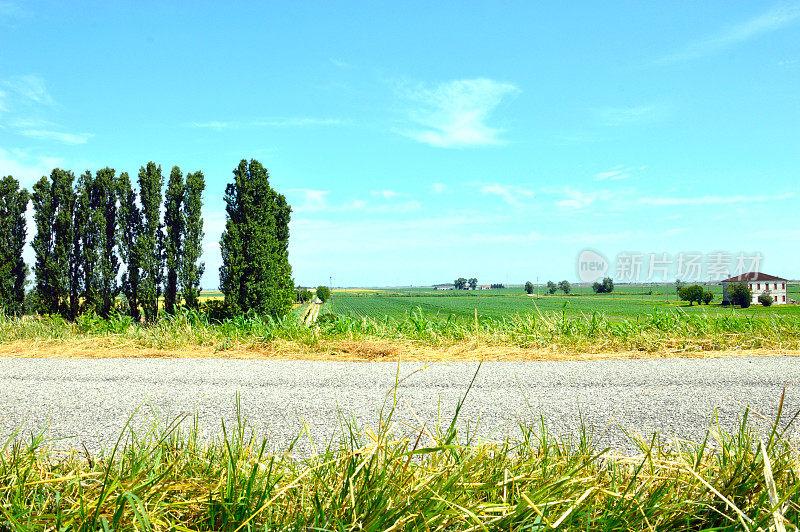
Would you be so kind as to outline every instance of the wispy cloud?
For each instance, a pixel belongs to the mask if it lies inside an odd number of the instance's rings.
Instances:
[[[374,197],[380,197],[387,200],[392,200],[399,197],[405,196],[406,194],[391,190],[386,189],[382,190],[374,190],[370,192],[370,195]]]
[[[85,133],[81,133],[77,134],[46,130],[23,130],[19,132],[25,136],[42,140],[49,140],[71,145],[85,144],[93,135]]]
[[[41,104],[46,105],[54,105],[54,100],[47,89],[44,79],[36,75],[17,75],[0,82],[0,84],[16,95],[21,100],[25,103]]]
[[[638,106],[614,107],[606,107],[595,109],[594,114],[601,123],[611,126],[620,126],[633,124],[655,120],[663,116],[664,110],[654,105],[640,105]]]
[[[616,181],[630,178],[637,169],[632,168],[619,165],[610,170],[596,173],[594,179],[596,181]],[[645,166],[638,167],[638,171],[646,170]]]
[[[640,203],[647,205],[662,206],[687,206],[710,205],[732,204],[739,203],[759,203],[790,199],[795,196],[792,192],[775,196],[746,196],[742,195],[730,196],[719,196],[709,195],[697,197],[670,198],[666,197],[648,197],[640,199]]]
[[[675,53],[664,56],[657,61],[660,63],[673,63],[686,61],[708,56],[763,34],[775,31],[794,23],[800,21],[800,3],[792,2],[777,5],[765,12],[706,39],[691,43]]]
[[[435,182],[431,184],[431,191],[435,194],[445,194],[450,192],[450,189],[446,184]]]
[[[505,98],[514,96],[521,91],[514,85],[483,78],[456,80],[439,84],[433,87],[422,85],[410,88],[406,87],[399,91],[402,98],[416,105],[409,113],[410,120],[422,127],[398,132],[415,140],[432,146],[449,148],[503,144],[500,135],[504,130],[490,127],[486,123],[492,113]]]
[[[0,1],[0,25],[7,25],[12,21],[21,18],[26,17],[30,14],[17,3],[9,1]]]
[[[55,167],[63,166],[64,161],[60,158],[34,155],[26,151],[20,150],[7,150],[0,148],[0,168],[2,168],[2,176],[11,175],[21,181],[24,186],[30,186],[41,176],[49,174],[51,170]]]
[[[559,192],[565,197],[555,202],[556,206],[563,209],[578,210],[586,209],[598,201],[607,200],[613,198],[614,194],[608,190],[598,190],[585,192],[581,190],[571,187],[566,187]]]
[[[408,195],[389,190],[372,191],[370,195],[381,200],[378,204],[359,198],[354,198],[338,203],[328,202],[331,191],[323,190],[295,188],[287,190],[287,194],[298,201],[292,201],[293,210],[298,213],[360,212],[365,214],[376,213],[380,214],[393,213],[406,213],[421,210],[421,205],[417,200],[395,201],[395,199]]]
[[[489,183],[487,184],[476,184],[479,188],[480,194],[484,196],[497,196],[510,205],[516,206],[520,204],[522,199],[535,196],[535,191],[519,186],[495,183]]]
[[[216,121],[194,122],[187,123],[186,126],[196,128],[214,129],[218,130],[266,127],[297,127],[320,126],[342,126],[349,125],[349,122],[340,119],[330,118],[290,117],[249,121]]]

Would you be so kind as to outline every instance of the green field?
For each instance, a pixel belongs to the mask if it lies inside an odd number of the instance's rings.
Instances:
[[[475,291],[436,291],[430,288],[402,288],[334,290],[329,312],[351,317],[391,318],[402,319],[415,310],[432,317],[463,319],[473,317],[476,309],[479,317],[499,318],[516,314],[557,312],[565,311],[570,315],[601,313],[610,318],[633,318],[661,311],[685,311],[695,313],[730,313],[732,309],[721,306],[722,290],[718,285],[707,286],[716,296],[711,305],[691,306],[677,300],[674,285],[618,285],[612,294],[594,294],[590,286],[576,286],[568,297],[560,293],[546,296],[541,288],[539,297],[527,295],[521,287],[511,287],[497,290]],[[767,313],[800,315],[800,306],[789,305],[766,308],[757,305],[744,310],[735,310],[761,316]],[[789,285],[789,297],[800,300],[800,285]]]

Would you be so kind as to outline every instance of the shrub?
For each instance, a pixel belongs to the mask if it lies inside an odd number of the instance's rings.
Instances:
[[[773,302],[773,298],[770,295],[766,294],[762,294],[758,296],[758,302],[763,305],[761,306],[767,307],[771,306]]]

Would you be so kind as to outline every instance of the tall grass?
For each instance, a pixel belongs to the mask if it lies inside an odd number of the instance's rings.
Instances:
[[[543,426],[520,425],[521,438],[492,443],[478,442],[457,433],[455,417],[448,427],[412,427],[410,437],[393,432],[390,411],[372,431],[341,420],[341,436],[312,457],[296,458],[291,446],[275,453],[241,417],[212,440],[203,440],[195,421],[184,431],[178,421],[139,434],[127,426],[114,448],[92,456],[88,451],[57,452],[48,442],[44,431],[25,440],[15,433],[0,449],[0,530],[116,530],[219,530],[223,531],[260,530],[582,530],[774,530],[782,525],[793,531],[800,520],[798,501],[800,456],[785,434],[791,423],[782,425],[780,414],[766,439],[749,430],[746,411],[738,431],[729,433],[712,426],[703,441],[664,444],[656,433],[650,440],[633,440],[640,453],[626,456],[597,446],[590,427],[582,426],[571,436],[553,438]]]
[[[82,316],[75,322],[67,322],[56,316],[0,317],[0,344],[14,342],[54,344],[76,342],[98,347],[116,348],[120,347],[177,350],[200,346],[214,350],[262,348],[277,344],[298,350],[327,349],[331,342],[368,340],[396,342],[426,347],[447,347],[458,344],[470,343],[479,346],[511,346],[528,349],[542,348],[572,352],[605,352],[623,350],[683,352],[748,349],[800,350],[800,316],[788,315],[755,316],[734,311],[722,314],[687,313],[672,310],[643,315],[632,319],[610,319],[601,313],[571,314],[565,312],[514,314],[500,318],[484,318],[468,321],[416,311],[401,319],[323,315],[315,325],[308,327],[294,314],[278,320],[251,314],[214,323],[202,314],[187,312],[165,317],[151,325],[136,324],[125,316],[104,320],[91,315]]]

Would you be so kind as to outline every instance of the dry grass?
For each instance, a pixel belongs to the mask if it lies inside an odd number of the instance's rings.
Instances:
[[[202,358],[341,361],[346,362],[447,361],[577,361],[627,359],[700,358],[780,356],[800,356],[800,350],[756,349],[705,351],[662,350],[657,351],[626,350],[590,352],[568,352],[553,348],[522,348],[514,346],[483,345],[473,342],[458,343],[445,347],[433,347],[407,342],[372,340],[321,341],[311,347],[300,343],[277,340],[263,346],[253,347],[242,346],[221,350],[208,346],[194,346],[190,348],[166,349],[139,347],[94,339],[72,339],[35,342],[20,340],[0,344],[0,357],[37,358]]]

